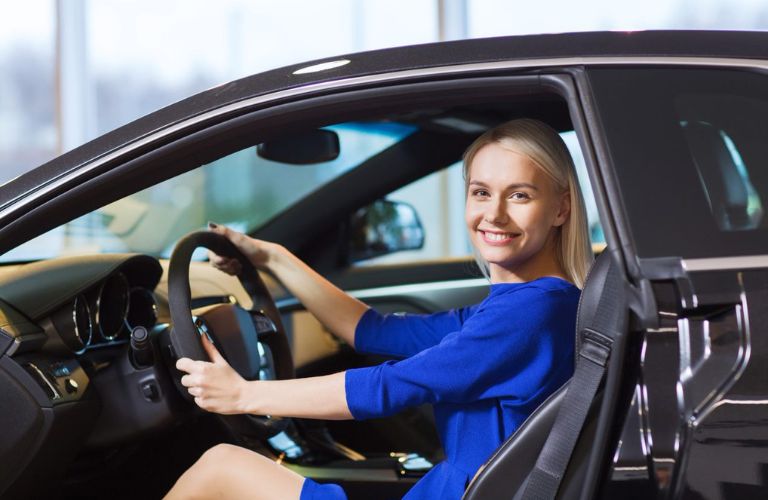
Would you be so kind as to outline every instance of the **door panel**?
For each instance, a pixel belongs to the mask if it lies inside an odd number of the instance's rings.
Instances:
[[[768,291],[768,224],[764,208],[768,199],[768,176],[763,166],[768,158],[768,96],[766,75],[745,69],[678,67],[674,68],[605,68],[588,70],[587,74],[598,120],[592,122],[593,134],[605,139],[602,169],[607,182],[615,187],[612,211],[622,238],[623,255],[637,285],[633,342],[641,344],[634,358],[623,360],[627,366],[638,366],[638,378],[624,383],[636,385],[634,404],[625,413],[623,436],[638,435],[638,445],[619,450],[610,471],[613,480],[603,494],[607,499],[629,484],[651,496],[708,498],[765,497],[768,457],[765,423],[768,419],[768,372],[765,367],[768,347],[764,330]]]

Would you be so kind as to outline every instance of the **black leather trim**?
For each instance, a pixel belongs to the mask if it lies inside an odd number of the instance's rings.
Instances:
[[[7,333],[0,327],[0,358],[4,354],[13,342],[13,337]]]
[[[504,492],[512,493],[520,485],[524,482],[529,473],[533,468],[552,427],[568,386],[568,381],[551,395],[533,412],[517,430],[494,454],[478,471],[469,486],[463,497],[464,500],[471,500],[497,498]]]

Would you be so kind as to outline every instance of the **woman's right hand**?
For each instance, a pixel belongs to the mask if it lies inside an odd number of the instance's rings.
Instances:
[[[280,244],[252,238],[244,234],[220,225],[209,223],[209,230],[222,235],[229,239],[250,262],[259,270],[268,271],[322,323],[332,332],[344,340],[350,345],[354,347],[354,334],[356,326],[368,306],[344,292],[312,269]],[[241,272],[241,264],[237,259],[225,257],[209,252],[210,261],[213,266],[229,274],[236,275]]]
[[[258,269],[267,270],[271,258],[276,250],[277,245],[269,242],[252,238],[240,232],[231,229],[225,226],[209,222],[208,227],[210,231],[223,235],[232,242],[239,251]],[[210,262],[214,267],[230,275],[238,275],[242,269],[240,262],[235,258],[221,256],[209,250],[208,254]]]

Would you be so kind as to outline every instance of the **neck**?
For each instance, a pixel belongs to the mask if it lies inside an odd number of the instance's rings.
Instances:
[[[532,281],[542,277],[549,276],[561,278],[567,281],[571,281],[561,267],[556,262],[543,266],[526,266],[523,268],[508,269],[491,263],[489,270],[491,283],[516,283]]]

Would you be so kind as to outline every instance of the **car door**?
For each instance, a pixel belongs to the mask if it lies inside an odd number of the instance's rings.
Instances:
[[[390,74],[372,78],[347,91],[309,88],[304,93],[262,96],[263,89],[252,89],[253,95],[240,100],[230,95],[218,101],[205,99],[183,103],[117,131],[35,170],[4,187],[0,216],[1,252],[16,248],[22,242],[102,206],[245,147],[308,128],[414,110],[459,107],[464,111],[481,111],[482,106],[500,107],[500,113],[490,109],[491,122],[466,120],[447,124],[435,122],[407,142],[408,161],[375,163],[354,170],[299,202],[294,209],[284,212],[254,234],[283,243],[344,288],[384,310],[426,312],[474,303],[485,294],[485,284],[472,270],[469,257],[439,255],[433,263],[403,262],[383,266],[337,265],[345,220],[360,208],[419,179],[459,162],[464,149],[483,128],[517,116],[540,117],[564,132],[575,127],[570,113],[579,106],[570,74],[529,68],[521,72],[511,70],[503,75],[477,76],[478,66],[464,76],[458,68],[451,79],[443,79],[438,72],[408,73],[402,82]],[[418,415],[415,423],[402,426],[412,431],[401,444],[385,438],[386,450],[412,451],[421,429],[422,415]],[[37,447],[31,447],[15,469],[6,471],[12,480],[34,456]],[[14,364],[9,347],[20,340],[17,335],[3,345],[3,362]],[[47,412],[50,428],[60,429],[66,423],[54,412]],[[10,443],[20,442],[13,426],[6,435]],[[48,458],[70,457],[74,450],[61,450]],[[53,451],[48,432],[38,436]],[[437,446],[434,434],[429,444]],[[373,439],[369,434],[361,442]]]
[[[768,259],[764,256],[768,235],[765,207],[768,202],[768,177],[762,165],[767,161],[768,97],[763,61],[732,68],[720,61],[688,60],[678,66],[594,67],[587,70],[581,82],[589,91],[587,104],[596,111],[589,121],[622,244],[621,251],[635,297],[633,326],[626,348],[616,354],[624,356],[623,371],[608,374],[607,387],[615,386],[613,425],[606,425],[596,440],[609,446],[597,470],[603,470],[603,496],[610,499],[629,492],[668,498],[754,498],[766,496],[768,449],[765,445],[768,385],[765,321]]]

